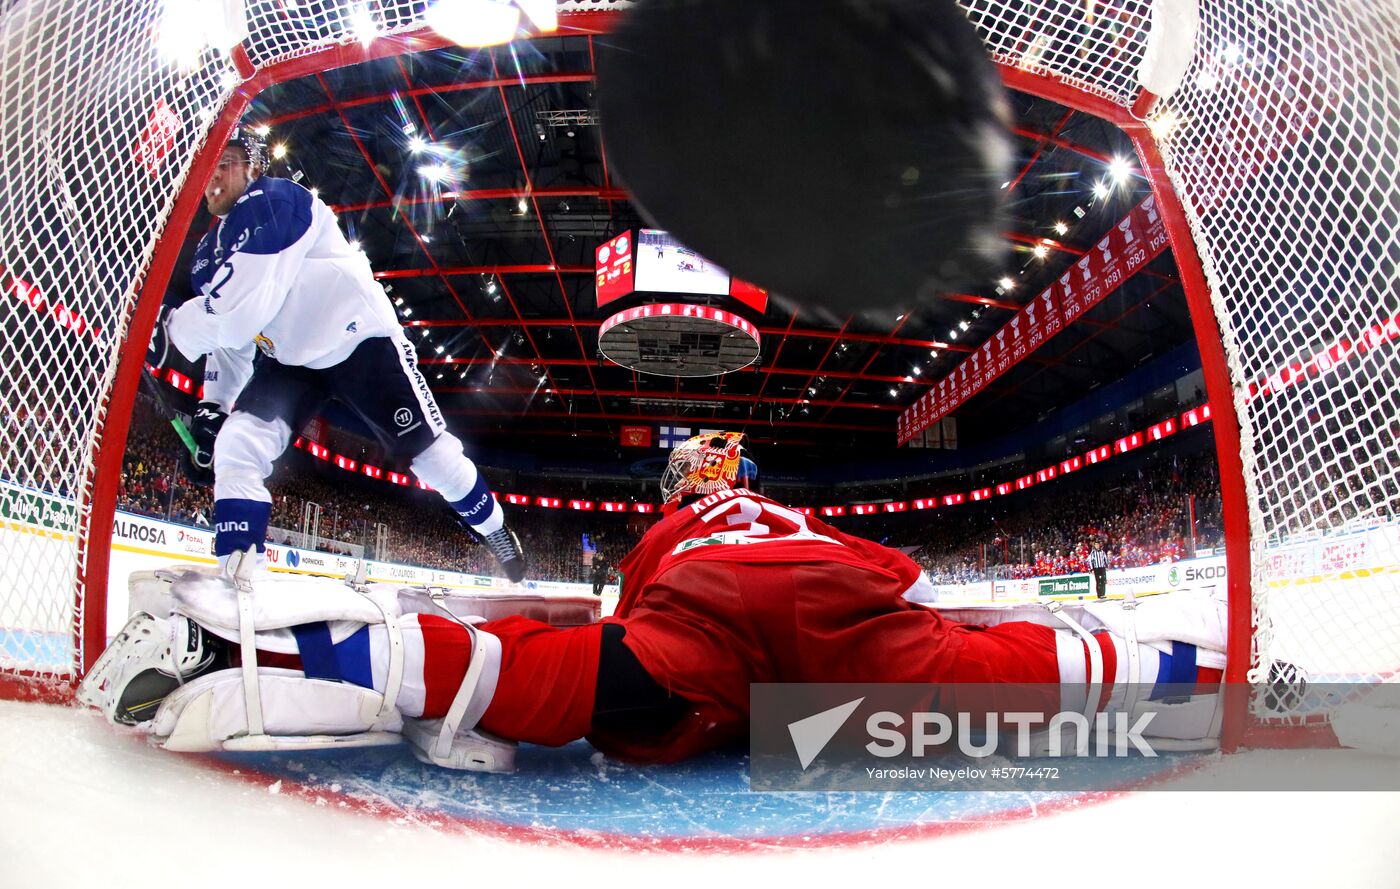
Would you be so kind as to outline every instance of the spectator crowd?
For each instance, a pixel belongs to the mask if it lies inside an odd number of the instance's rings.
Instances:
[[[1113,472],[1106,467],[1055,482],[1035,491],[952,508],[864,518],[838,519],[844,529],[909,551],[935,582],[952,583],[1085,572],[1089,552],[1097,541],[1108,552],[1111,567],[1133,567],[1190,557],[1191,550],[1221,545],[1219,485],[1213,456],[1207,449],[1198,453],[1141,457],[1135,468]],[[268,480],[274,499],[270,540],[279,542],[280,529],[302,532],[307,503],[320,506],[317,550],[351,556],[362,549],[375,559],[483,575],[498,570],[489,552],[434,493],[352,476],[297,452]],[[530,557],[532,579],[588,583],[599,560],[612,569],[641,537],[655,516],[508,507],[508,518]],[[212,516],[212,489],[193,484],[182,469],[176,437],[144,397],[138,399],[119,488],[118,509],[206,528]],[[387,551],[375,553],[376,525],[387,526]]]

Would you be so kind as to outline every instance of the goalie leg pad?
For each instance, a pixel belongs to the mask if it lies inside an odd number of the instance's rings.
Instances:
[[[397,742],[404,723],[395,711],[387,719],[380,716],[385,697],[371,690],[344,683],[306,678],[297,671],[263,667],[256,670],[260,702],[261,731],[251,731],[245,705],[243,669],[229,669],[211,673],[182,687],[165,699],[151,724],[150,732],[158,746],[177,752],[205,752],[240,749],[302,749]]]

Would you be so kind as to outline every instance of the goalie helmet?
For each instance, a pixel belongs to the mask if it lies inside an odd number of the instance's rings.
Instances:
[[[745,455],[745,434],[736,432],[717,432],[695,436],[677,446],[672,452],[661,479],[661,491],[663,504],[669,505],[683,497],[694,495],[701,496],[725,490],[751,486],[757,481],[757,468],[755,463]]]
[[[259,172],[268,169],[268,154],[265,140],[254,132],[253,127],[241,123],[231,134],[226,147],[237,147],[242,149],[247,156],[250,167]]]

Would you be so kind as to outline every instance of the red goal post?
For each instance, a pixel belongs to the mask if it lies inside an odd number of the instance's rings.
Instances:
[[[1229,678],[1235,691],[1225,726],[1225,745],[1329,742],[1327,702],[1307,699],[1286,713],[1268,712],[1243,683],[1265,679],[1270,662],[1285,659],[1313,675],[1364,684],[1389,680],[1400,664],[1400,566],[1396,442],[1400,251],[1395,234],[1400,207],[1400,92],[1392,57],[1400,39],[1400,14],[1382,5],[1266,0],[960,0],[1010,86],[1114,123],[1128,133],[1167,226],[1203,361],[1220,466],[1231,610]],[[244,0],[247,35],[230,53],[207,47],[195,57],[169,57],[167,0],[31,1],[5,10],[0,71],[0,379],[0,696],[63,699],[103,646],[110,537],[130,414],[155,313],[221,145],[253,97],[273,83],[368,60],[445,46],[419,19],[424,3],[404,0]],[[560,2],[560,35],[604,33],[626,2]],[[1139,76],[1160,63],[1184,51],[1185,72],[1165,99],[1146,91]]]

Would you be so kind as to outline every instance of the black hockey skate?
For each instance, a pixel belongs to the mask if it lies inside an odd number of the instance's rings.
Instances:
[[[512,583],[519,583],[525,578],[527,562],[517,535],[504,524],[500,529],[483,537],[484,541]]]

